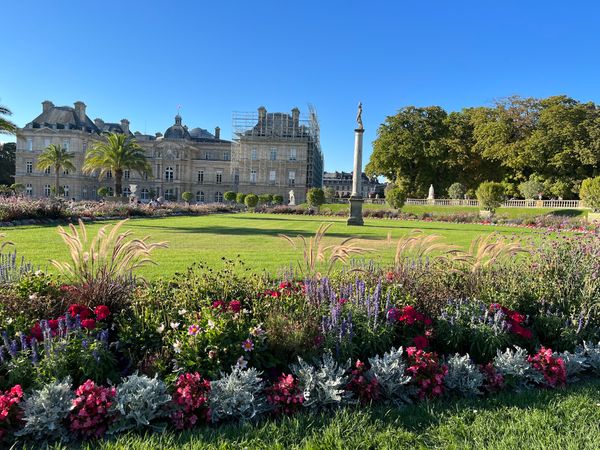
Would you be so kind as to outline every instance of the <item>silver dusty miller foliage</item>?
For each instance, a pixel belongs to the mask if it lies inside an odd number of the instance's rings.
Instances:
[[[368,377],[377,379],[381,392],[386,400],[394,404],[411,403],[411,396],[415,393],[416,389],[409,384],[411,380],[411,376],[406,373],[406,364],[402,357],[403,351],[402,347],[397,348],[393,347],[381,357],[378,355],[369,359],[371,368],[368,372]]]
[[[457,353],[447,360],[448,372],[444,380],[445,385],[448,389],[466,397],[479,395],[482,393],[480,389],[484,381],[484,377],[477,365],[471,361],[469,354],[462,356]]]
[[[544,381],[543,375],[532,367],[527,360],[527,353],[525,349],[515,346],[514,350],[509,348],[502,352],[499,349],[493,363],[497,371],[505,377],[505,381],[507,385],[511,385],[518,390],[531,388],[534,384],[538,384]]]

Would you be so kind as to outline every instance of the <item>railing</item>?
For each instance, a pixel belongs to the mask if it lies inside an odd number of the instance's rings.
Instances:
[[[503,203],[501,207],[512,208],[544,208],[567,209],[577,209],[584,208],[580,200],[508,200]],[[472,199],[456,200],[452,199],[435,199],[431,200],[425,199],[406,199],[406,205],[421,205],[450,206],[464,206],[479,207],[479,203],[478,200]],[[382,199],[376,199],[376,201],[380,201]]]

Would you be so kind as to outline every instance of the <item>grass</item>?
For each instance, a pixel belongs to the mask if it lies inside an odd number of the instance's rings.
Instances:
[[[300,258],[299,251],[294,249],[277,234],[285,234],[293,237],[297,235],[312,236],[322,222],[332,222],[333,226],[327,232],[326,243],[338,243],[345,237],[355,236],[359,238],[357,246],[373,249],[366,257],[382,263],[393,262],[395,245],[389,246],[387,242],[388,232],[394,241],[416,228],[445,237],[445,242],[466,249],[475,237],[496,231],[507,236],[517,234],[536,235],[539,231],[520,228],[469,224],[371,219],[366,221],[363,227],[347,226],[343,217],[289,216],[245,213],[186,217],[132,219],[122,229],[132,229],[134,237],[151,236],[150,242],[168,241],[169,249],[158,249],[152,257],[159,265],[143,267],[138,273],[148,278],[167,276],[185,269],[194,262],[202,261],[212,265],[219,264],[222,258],[235,259],[239,256],[252,270],[259,271],[265,270],[274,273]],[[65,261],[69,254],[57,231],[55,226],[37,226],[22,226],[6,229],[7,239],[15,244],[19,254],[43,269],[54,270],[47,262],[51,259]],[[88,225],[88,235],[94,235],[106,221]]]
[[[500,217],[509,218],[514,218],[526,216],[534,216],[549,215],[584,218],[587,216],[588,209],[564,209],[542,208],[514,208],[498,208],[496,215]],[[461,206],[451,206],[405,205],[401,210],[402,212],[420,215],[427,213],[433,215],[443,215],[461,213],[468,213],[477,214],[479,211],[479,207]],[[322,206],[322,210],[329,210],[335,212],[348,210],[348,204],[327,204]],[[391,210],[386,204],[379,204],[365,203],[362,208],[372,210]]]
[[[538,390],[520,394],[505,393],[483,399],[457,400],[421,404],[400,409],[381,407],[342,410],[331,414],[305,414],[277,421],[269,420],[256,425],[229,425],[212,428],[205,427],[189,432],[140,435],[133,433],[95,444],[83,445],[89,449],[179,449],[395,449],[426,448],[477,449],[596,449],[600,440],[600,381],[595,380],[578,384],[561,391]],[[57,445],[57,449],[70,448]]]

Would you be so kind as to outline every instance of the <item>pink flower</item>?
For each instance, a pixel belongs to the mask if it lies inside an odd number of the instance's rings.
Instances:
[[[237,313],[239,313],[241,310],[241,302],[238,300],[234,300],[229,303],[229,308],[232,312]]]
[[[188,329],[188,334],[191,335],[195,336],[196,335],[200,332],[200,327],[196,324],[192,324],[194,325],[190,325]]]
[[[252,340],[248,339],[242,342],[242,349],[247,352],[249,352],[253,350],[254,348],[254,344]]]
[[[425,348],[429,345],[429,343],[426,337],[422,336],[416,336],[413,340],[415,347],[419,350],[421,350]]]
[[[109,308],[105,305],[100,305],[95,308],[94,312],[97,320],[103,320],[107,318],[110,314],[110,312]]]

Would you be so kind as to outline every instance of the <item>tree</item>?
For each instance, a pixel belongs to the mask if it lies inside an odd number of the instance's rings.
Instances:
[[[318,209],[325,203],[325,194],[322,188],[310,188],[307,194],[307,201],[310,207],[314,207]]]
[[[273,200],[274,204],[279,205],[283,204],[284,198],[282,195],[278,194],[277,194],[273,196]]]
[[[254,208],[257,206],[258,202],[258,196],[254,194],[248,194],[247,196],[246,194],[244,201],[245,205],[249,208]]]
[[[583,180],[579,193],[581,199],[586,206],[591,208],[595,212],[600,212],[600,177],[590,178]]]
[[[454,182],[448,189],[448,196],[452,199],[463,199],[465,195],[467,190],[465,186],[458,182]]]
[[[260,194],[258,197],[259,203],[262,204],[269,204],[271,203],[273,198],[272,194]]]
[[[245,204],[245,200],[246,194],[239,192],[236,195],[236,202],[239,204]]]
[[[504,187],[501,183],[493,182],[484,182],[477,188],[476,195],[482,209],[492,212],[492,213],[501,205],[505,198]]]
[[[535,179],[531,179],[525,182],[524,182],[519,185],[519,191],[525,199],[536,199],[539,195],[543,195],[544,191],[544,185],[539,181]]]
[[[17,129],[16,125],[13,122],[1,116],[9,116],[13,114],[7,107],[0,105],[0,134],[15,134]]]
[[[232,191],[226,191],[224,194],[224,198],[227,202],[231,202],[232,203],[236,201],[236,197],[237,197],[236,193]]]
[[[324,192],[325,194],[325,198],[327,203],[331,203],[335,197],[336,196],[336,192],[334,188],[330,186],[326,188],[325,188]]]
[[[401,209],[404,205],[406,201],[407,195],[405,188],[400,185],[390,183],[386,186],[385,197],[386,201],[391,208],[396,209]]]
[[[15,165],[16,143],[10,142],[0,146],[0,184],[10,185],[13,182],[15,174]]]
[[[187,191],[182,193],[182,199],[189,205],[191,201],[193,198],[193,194],[190,192]]]
[[[109,191],[107,187],[105,186],[101,186],[103,187],[98,188],[97,193],[98,196],[102,198],[104,198],[108,196],[109,195]]]
[[[13,183],[10,187],[10,188],[14,193],[17,197],[18,196],[23,193],[23,192],[25,189],[25,185],[21,183]]]
[[[83,167],[83,173],[92,173],[99,170],[99,179],[102,179],[110,170],[114,176],[115,196],[120,197],[122,194],[122,182],[124,170],[134,170],[141,174],[145,172],[150,175],[152,171],[150,164],[147,161],[143,150],[135,140],[124,134],[109,133],[103,141],[95,143],[87,153]]]
[[[54,169],[55,181],[54,191],[55,195],[60,195],[61,190],[60,185],[60,173],[63,171],[75,171],[76,169],[73,163],[74,154],[69,152],[60,146],[55,144],[51,144],[39,155],[37,162],[37,167],[39,170]]]

